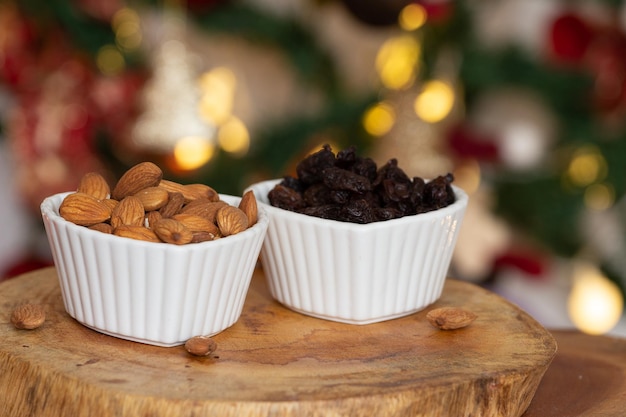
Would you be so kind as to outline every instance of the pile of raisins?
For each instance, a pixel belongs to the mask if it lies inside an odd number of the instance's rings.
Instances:
[[[451,185],[454,176],[449,173],[426,183],[422,178],[416,177],[411,180],[399,166],[396,159],[392,159],[379,169],[373,159],[357,156],[355,147],[346,148],[335,155],[329,145],[324,145],[321,150],[308,156],[297,165],[296,170],[297,177],[287,176],[269,192],[268,197],[272,206],[308,215],[341,221],[364,224],[432,211],[452,204],[456,199]]]

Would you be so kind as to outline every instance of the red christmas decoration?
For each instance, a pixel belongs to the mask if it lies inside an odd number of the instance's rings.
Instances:
[[[495,138],[474,131],[467,122],[453,127],[447,134],[448,145],[452,153],[464,158],[471,157],[484,162],[495,162],[499,160],[499,149],[497,144]]]
[[[580,63],[585,55],[593,37],[593,31],[589,25],[581,18],[576,14],[567,12],[561,15],[555,19],[550,30],[550,42],[549,46],[552,57],[558,62],[565,63]]]

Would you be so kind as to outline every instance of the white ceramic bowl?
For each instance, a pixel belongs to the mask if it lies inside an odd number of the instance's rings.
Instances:
[[[365,324],[383,321],[411,314],[428,306],[440,297],[468,200],[467,194],[457,187],[453,187],[456,197],[455,203],[439,210],[370,224],[357,224],[324,219],[297,213],[271,206],[267,194],[281,179],[256,183],[248,188],[253,190],[259,204],[268,214],[270,222],[261,253],[261,260],[271,294],[275,299],[289,308],[307,315],[334,321],[355,324]]]
[[[41,212],[58,275],[66,312],[79,322],[97,331],[124,339],[160,346],[173,346],[182,344],[191,337],[198,335],[214,335],[233,325],[239,319],[268,224],[268,216],[260,206],[257,224],[243,232],[214,241],[183,245],[147,242],[93,231],[65,220],[59,215],[58,208],[67,193],[50,196],[41,203]],[[241,198],[220,194],[221,199],[236,206]]]

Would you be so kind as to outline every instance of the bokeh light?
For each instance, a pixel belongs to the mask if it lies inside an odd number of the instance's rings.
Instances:
[[[421,53],[421,47],[417,40],[414,36],[406,35],[391,38],[386,41],[381,47],[376,57],[376,69],[383,85],[387,88],[394,90],[398,90],[406,88],[412,85],[416,77],[417,67]]]
[[[363,117],[363,125],[366,132],[374,136],[382,136],[389,132],[395,124],[396,116],[394,109],[389,103],[384,102],[380,102],[367,109]]]
[[[415,113],[423,120],[430,123],[435,123],[440,121],[447,117],[452,110],[455,100],[455,94],[453,88],[446,82],[438,80],[432,80],[425,83],[421,92],[417,97],[414,104]]]
[[[225,123],[221,126],[218,132],[218,143],[223,150],[229,153],[239,156],[244,156],[248,151],[250,143],[250,136],[248,130],[243,122],[239,119],[233,116]]]
[[[407,31],[413,31],[418,29],[426,23],[427,19],[427,14],[426,10],[422,5],[415,3],[411,3],[404,7],[400,13],[398,21],[401,28]]]
[[[200,77],[198,82],[201,92],[201,98],[199,104],[199,112],[201,116],[205,121],[218,125],[226,122],[231,116],[234,103],[234,96],[236,85],[236,78],[234,74],[230,69],[223,67],[219,67],[205,73]]]
[[[116,44],[123,50],[131,51],[136,50],[141,46],[143,36],[142,35],[140,20],[139,15],[132,9],[125,7],[119,10],[113,17],[111,25],[115,34]]]
[[[184,170],[191,170],[196,169],[206,164],[214,156],[214,143],[207,138],[199,136],[186,136],[179,139],[174,148],[174,158],[179,169]]]
[[[623,311],[623,300],[621,292],[617,285],[604,276],[599,270],[588,265],[580,265],[575,269],[574,282],[568,301],[568,310],[570,318],[579,330],[589,334],[603,334],[609,331],[618,323]]]
[[[600,151],[595,146],[584,146],[574,152],[573,156],[568,166],[566,173],[568,179],[574,186],[584,187],[596,182],[602,181],[606,177],[608,168],[606,161]]]
[[[99,49],[96,58],[96,64],[99,70],[105,75],[116,75],[122,72],[125,68],[125,61],[123,56],[119,50],[114,45],[106,45]]]
[[[593,210],[600,211],[608,209],[613,206],[615,198],[615,192],[613,188],[610,184],[603,183],[599,184],[593,184],[585,189],[584,198],[584,202],[586,207]]]

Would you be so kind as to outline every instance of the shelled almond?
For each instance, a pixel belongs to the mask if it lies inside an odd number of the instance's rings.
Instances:
[[[67,195],[59,208],[59,213],[64,219],[92,230],[144,241],[161,242],[179,245],[213,240],[239,233],[256,224],[257,214],[257,206],[254,194],[249,190],[236,208],[219,199],[219,194],[211,187],[204,184],[183,184],[164,179],[161,169],[151,162],[142,162],[132,167],[122,175],[114,187],[110,187],[106,180],[99,173],[90,172],[83,177],[76,192]]]

